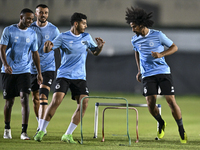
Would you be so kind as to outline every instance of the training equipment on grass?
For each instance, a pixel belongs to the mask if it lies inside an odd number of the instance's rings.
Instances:
[[[82,126],[82,103],[85,98],[91,98],[106,99],[110,99],[121,100],[125,100],[126,104],[124,104],[126,107],[127,121],[127,134],[129,141],[129,145],[131,145],[131,139],[129,135],[129,129],[128,125],[129,127],[128,118],[128,103],[127,99],[120,97],[107,97],[93,96],[88,96],[81,99],[80,113],[81,113],[80,117],[81,123],[81,144],[83,144],[83,139]]]
[[[106,109],[105,107],[103,111],[102,122],[102,142],[106,141],[105,140],[104,131],[104,122],[105,110],[110,109],[127,109],[124,107],[106,107]],[[138,110],[137,109],[133,107],[129,107],[128,109],[131,109],[136,111],[136,141],[134,142],[138,143],[139,141],[138,126]]]
[[[92,138],[97,138],[98,130],[98,118],[99,106],[114,106],[112,107],[117,106],[125,107],[126,105],[127,104],[119,103],[102,103],[96,102],[95,105],[95,112],[94,116],[95,114],[94,125],[94,137]],[[148,105],[146,104],[128,104],[128,107],[148,107]],[[158,107],[160,115],[161,113],[161,104],[156,104],[157,108]],[[157,132],[159,128],[159,123],[157,121]],[[155,138],[158,139],[158,137]]]

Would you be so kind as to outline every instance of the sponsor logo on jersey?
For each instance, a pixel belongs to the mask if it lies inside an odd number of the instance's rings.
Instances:
[[[18,42],[17,41],[19,37],[17,36],[16,35],[14,42]]]

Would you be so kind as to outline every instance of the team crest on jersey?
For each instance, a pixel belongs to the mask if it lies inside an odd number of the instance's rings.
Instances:
[[[29,43],[30,42],[30,38],[26,38],[26,42]]]
[[[152,41],[150,41],[149,46],[152,47],[154,46],[154,42]]]
[[[45,35],[45,39],[49,39],[49,35]]]

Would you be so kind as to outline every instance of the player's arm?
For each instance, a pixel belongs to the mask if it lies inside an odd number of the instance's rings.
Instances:
[[[8,45],[4,45],[0,44],[0,57],[5,69],[5,73],[12,74],[12,69],[8,64],[6,58],[6,54],[5,54],[7,46]]]
[[[159,58],[170,55],[174,53],[178,50],[178,47],[173,43],[168,49],[160,53],[156,52],[153,52],[152,50],[152,56],[155,58]]]
[[[140,64],[139,52],[135,51],[135,55],[136,63],[138,68],[138,72],[136,76],[136,80],[139,82],[141,82],[141,77]]]
[[[53,46],[54,46],[52,42],[50,41],[46,41],[44,44],[43,50],[45,54],[46,53],[47,53],[51,51]]]
[[[43,78],[41,72],[40,63],[40,59],[38,51],[32,51],[32,57],[35,65],[38,73],[37,78],[39,86],[43,81]]]
[[[97,56],[101,53],[104,43],[105,45],[105,40],[104,42],[102,38],[101,40],[100,36],[99,38],[95,38],[96,42],[97,42],[97,46],[93,52],[92,50],[92,54],[96,56]]]

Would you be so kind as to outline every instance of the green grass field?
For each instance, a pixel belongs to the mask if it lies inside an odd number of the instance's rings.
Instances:
[[[162,116],[165,120],[167,122],[166,133],[163,139],[158,141],[155,140],[157,129],[157,123],[149,113],[147,107],[136,107],[139,112],[139,142],[135,143],[136,138],[135,123],[136,118],[134,110],[129,110],[129,131],[132,143],[128,146],[129,142],[128,141],[126,123],[126,110],[106,110],[105,117],[105,142],[101,142],[102,137],[101,133],[102,123],[102,111],[106,106],[100,106],[99,109],[98,138],[94,139],[94,110],[96,102],[121,103],[125,101],[121,100],[90,99],[88,108],[83,119],[83,144],[68,144],[60,141],[61,137],[65,132],[71,119],[71,117],[76,107],[76,103],[70,99],[70,93],[64,99],[50,123],[47,129],[48,135],[44,137],[42,142],[36,142],[32,138],[36,131],[37,123],[33,110],[32,103],[30,96],[30,114],[28,130],[28,134],[32,139],[28,141],[20,140],[21,124],[21,106],[19,98],[16,98],[14,106],[13,106],[11,122],[12,135],[13,139],[9,140],[7,139],[3,139],[4,123],[3,111],[4,105],[4,101],[1,94],[0,109],[0,150],[20,150],[24,149],[33,150],[37,149],[46,150],[69,149],[76,150],[106,150],[110,149],[117,150],[131,149],[138,150],[159,149],[195,150],[200,149],[200,116],[199,118],[200,110],[200,106],[199,104],[200,96],[176,96],[176,99],[181,109],[183,117],[183,121],[188,137],[188,144],[180,144],[178,130],[176,123],[172,117],[171,112],[164,98],[159,98],[157,102],[162,105]],[[100,96],[119,97],[123,97],[127,99],[129,103],[133,103],[146,104],[145,98],[140,95],[117,93],[107,94],[109,93],[91,93],[90,96]],[[73,134],[74,140],[81,140],[80,127],[80,123],[79,125]],[[51,100],[52,94],[51,94],[49,99]],[[126,145],[124,146],[118,146],[120,145]]]

